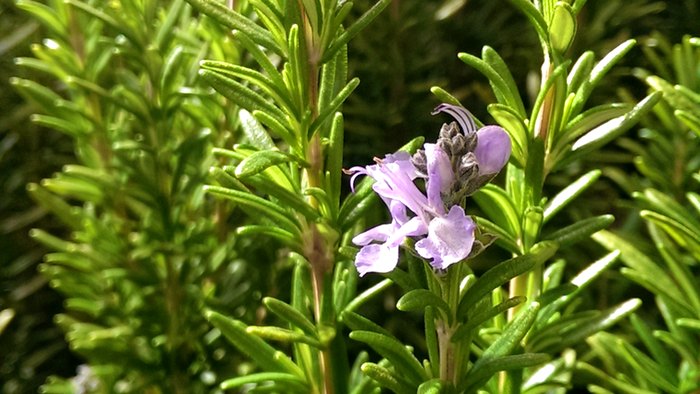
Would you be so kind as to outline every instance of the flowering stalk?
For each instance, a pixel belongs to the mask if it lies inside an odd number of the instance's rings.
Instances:
[[[358,175],[369,175],[375,182],[372,188],[382,199],[389,209],[392,219],[390,223],[377,226],[355,236],[352,242],[362,247],[356,257],[355,264],[361,276],[369,272],[387,273],[397,266],[399,248],[407,238],[416,238],[415,253],[428,261],[433,269],[441,271],[467,258],[472,250],[476,227],[474,220],[466,215],[462,205],[465,199],[494,177],[506,163],[510,155],[511,144],[508,136],[503,129],[497,126],[487,126],[477,130],[471,115],[465,109],[447,104],[441,104],[434,113],[445,112],[455,117],[458,122],[443,126],[437,144],[428,143],[412,157],[405,152],[386,155],[384,159],[375,159],[376,164],[365,167],[353,167],[346,172],[353,175],[352,183]],[[416,180],[424,181],[425,193],[419,189]]]
[[[460,284],[469,268],[465,262],[484,248],[477,238],[479,231],[474,220],[466,214],[463,206],[467,197],[474,193],[496,176],[510,158],[511,142],[506,132],[499,126],[486,126],[478,129],[470,113],[463,108],[444,103],[435,109],[434,114],[444,112],[454,117],[455,122],[443,125],[436,143],[427,143],[413,155],[403,152],[386,155],[383,159],[375,158],[375,164],[364,167],[352,167],[346,172],[352,175],[351,186],[359,175],[369,176],[374,180],[373,189],[385,203],[391,214],[391,222],[377,226],[355,236],[352,241],[361,248],[355,257],[355,264],[361,277],[371,272],[388,273],[394,270],[399,262],[399,249],[403,246],[427,263],[428,289],[447,306],[439,311],[433,321],[426,322],[426,327],[434,326],[439,356],[438,377],[446,386],[458,387],[466,371],[470,340],[455,341],[453,336],[463,324],[458,317],[460,298]]]

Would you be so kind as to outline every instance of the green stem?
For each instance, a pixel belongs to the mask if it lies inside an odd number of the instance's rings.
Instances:
[[[317,324],[321,323],[323,321],[322,310],[322,305],[323,301],[322,297],[324,286],[324,280],[325,274],[315,267],[312,261],[312,283],[314,295],[314,311]],[[325,394],[333,394],[334,390],[333,391],[332,360],[330,349],[325,348],[319,351],[319,366],[323,381],[322,390],[321,392]]]
[[[326,273],[331,271],[333,267],[332,253],[329,253],[330,246],[312,222],[309,227],[311,234],[310,244],[305,254],[311,266],[314,297],[314,308],[316,323],[321,324],[330,318],[322,315],[322,302],[331,302],[331,300],[323,300],[324,289]],[[320,55],[309,18],[302,2],[298,0],[298,5],[300,10],[308,65],[308,100],[307,107],[311,112],[311,120],[316,119],[318,115],[319,63]],[[320,133],[315,133],[310,139],[306,153],[306,159],[311,165],[303,172],[307,187],[321,188],[324,162]],[[319,351],[319,365],[322,382],[322,394],[334,394],[332,363],[332,357],[330,349],[326,348]],[[314,197],[308,196],[309,202],[314,208],[318,208],[319,203]],[[302,130],[301,136],[308,136],[307,132]]]
[[[459,286],[463,276],[463,271],[464,261],[451,266],[445,276],[436,278],[439,285],[440,296],[448,304],[450,312],[450,316],[445,316],[441,313],[436,321],[435,327],[438,341],[439,363],[439,376],[440,380],[454,387],[458,387],[460,383],[460,377],[464,375],[463,371],[465,358],[469,354],[464,354],[465,342],[469,341],[452,342],[452,336],[459,326],[457,321],[456,314],[459,302]],[[466,347],[468,352],[468,344]]]
[[[526,273],[511,279],[509,287],[509,297],[511,298],[519,296],[527,296],[528,292],[528,274]],[[521,304],[508,310],[508,321],[511,321],[520,309],[522,308],[523,304]]]
[[[530,143],[531,147],[537,148],[539,143],[539,149],[531,149],[531,151],[539,151],[545,164],[547,161],[546,157],[549,151],[548,141],[554,115],[558,85],[553,85],[547,93],[536,119],[536,123],[534,127],[534,138]],[[526,273],[510,280],[509,293],[510,297],[525,296],[530,300],[534,299],[541,293],[542,279],[542,267],[538,267],[532,272]],[[524,191],[529,190],[530,201],[526,202],[531,206],[536,206],[540,204],[539,200],[542,193],[543,184],[546,174],[540,174],[543,176],[530,179],[539,179],[539,183],[531,180],[531,184],[522,185]],[[543,45],[544,59],[541,70],[541,85],[543,88],[555,68],[556,58],[553,63],[549,48]],[[521,254],[527,253],[536,240],[526,243],[521,239],[519,243],[521,248]],[[508,316],[509,322],[523,306],[522,305],[509,309]],[[540,160],[536,153],[534,158],[528,158],[528,160]]]
[[[545,97],[544,101],[539,114],[538,114],[534,131],[534,137],[542,139],[544,141],[548,141],[548,136],[553,108],[554,100],[556,96],[555,87],[552,87]],[[554,69],[554,65],[551,63],[550,56],[545,49],[544,56],[544,61],[542,67],[541,86],[544,86],[549,78]]]

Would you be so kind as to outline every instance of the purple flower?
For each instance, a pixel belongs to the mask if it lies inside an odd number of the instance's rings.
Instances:
[[[498,126],[485,126],[477,131],[478,142],[474,152],[479,166],[479,173],[485,175],[490,175],[499,173],[502,168],[508,161],[511,151],[511,141],[505,130]]]
[[[432,114],[434,115],[442,112],[447,113],[455,119],[462,131],[462,135],[467,139],[476,138],[476,145],[473,151],[479,170],[478,172],[480,176],[492,176],[499,173],[504,166],[508,162],[511,152],[511,141],[506,131],[502,127],[491,125],[477,129],[471,113],[467,110],[461,107],[444,103],[436,107]],[[452,140],[460,137],[448,136],[443,136],[443,132],[441,132],[441,139],[446,137]]]
[[[473,119],[466,109],[442,103],[434,113],[447,112],[455,118],[462,131],[456,130],[456,125],[444,126],[437,143],[427,144],[414,157],[405,152],[386,155],[385,159],[375,159],[376,164],[363,167],[353,167],[346,172],[353,175],[351,181],[352,186],[357,176],[366,175],[374,179],[373,189],[382,199],[390,210],[392,222],[374,227],[354,237],[353,243],[362,247],[356,256],[355,264],[361,277],[369,272],[387,273],[393,270],[398,263],[400,246],[409,236],[416,239],[415,250],[420,256],[428,260],[433,268],[442,270],[468,257],[474,242],[475,223],[464,211],[459,202],[496,175],[506,163],[510,154],[510,139],[503,129],[497,126],[487,126],[477,130]],[[416,184],[416,180],[423,180],[425,193]]]
[[[428,236],[416,242],[415,248],[419,255],[427,259],[432,259],[431,264],[435,269],[445,269],[450,265],[466,258],[471,250],[474,239],[475,224],[472,219],[466,216],[462,207],[456,205],[451,207],[447,215],[433,218],[429,224],[428,232]]]
[[[447,155],[434,144],[425,144],[428,161],[428,177],[426,181],[427,195],[420,191],[414,180],[419,176],[409,154],[402,152],[387,156],[373,165],[365,167],[353,167],[348,172],[353,173],[353,179],[360,174],[372,177],[375,181],[373,189],[387,205],[391,213],[392,219],[391,223],[377,226],[355,236],[352,241],[362,247],[356,256],[355,264],[361,276],[369,272],[390,272],[395,268],[398,262],[399,247],[407,237],[421,237],[421,248],[415,249],[425,259],[432,259],[431,263],[437,269],[442,269],[467,257],[471,250],[475,226],[471,218],[467,217],[462,208],[458,206],[453,206],[447,214],[441,195],[446,186],[452,183],[454,176]],[[416,216],[409,217],[409,212]]]

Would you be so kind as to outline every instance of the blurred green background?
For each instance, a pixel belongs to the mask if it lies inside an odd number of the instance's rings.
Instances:
[[[440,122],[429,115],[437,103],[428,90],[432,86],[441,86],[455,95],[482,120],[489,121],[484,105],[493,101],[487,80],[457,59],[457,52],[479,54],[483,45],[494,47],[510,66],[522,92],[527,90],[542,61],[535,34],[522,16],[506,0],[450,0],[446,1],[394,0],[386,11],[351,43],[349,50],[350,75],[361,78],[361,84],[344,108],[346,116],[345,166],[369,162],[373,156],[392,151],[415,136],[435,133]],[[41,81],[50,86],[57,82],[15,65],[14,58],[31,55],[30,45],[41,41],[46,34],[40,24],[18,9],[12,0],[0,0],[0,192],[0,310],[12,310],[0,318],[0,388],[3,393],[34,393],[49,375],[71,377],[83,360],[69,349],[62,331],[54,322],[54,316],[63,310],[63,298],[48,286],[48,280],[36,270],[46,251],[28,236],[30,228],[41,228],[55,235],[67,235],[68,231],[27,196],[26,186],[49,177],[64,165],[76,162],[73,142],[67,135],[32,124],[29,116],[38,110],[23,100],[9,82],[11,76]],[[613,72],[605,86],[596,90],[592,101],[608,102],[610,97],[643,97],[647,87],[632,71],[637,68],[656,70],[641,48],[658,46],[659,37],[671,43],[681,42],[683,35],[700,35],[700,3],[696,0],[589,0],[580,18],[578,35],[570,52],[576,56],[588,49],[601,55],[627,38],[637,38],[641,44]],[[625,219],[634,208],[623,202],[630,199],[623,188],[611,178],[605,178],[593,193],[604,196],[580,209],[616,213],[619,225],[636,226]],[[611,146],[608,153],[579,164],[585,167],[613,166],[623,174],[636,173],[632,155],[624,144]],[[602,281],[594,300],[602,307],[617,300],[622,292],[642,292],[617,278]],[[373,4],[368,0],[357,0],[352,14],[356,17]],[[401,326],[401,316],[389,316],[384,323],[389,328]],[[257,290],[281,292],[268,277],[267,288]],[[570,180],[564,174],[551,180],[564,184]],[[374,314],[379,320],[383,314],[378,309]],[[635,130],[628,136],[636,141]]]

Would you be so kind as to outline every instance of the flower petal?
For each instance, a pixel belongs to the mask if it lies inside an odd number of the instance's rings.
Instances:
[[[350,181],[350,185],[352,193],[355,193],[355,186],[356,178],[359,176],[368,174],[368,172],[365,167],[355,166],[347,170],[344,170],[345,174],[352,175]]]
[[[462,107],[444,103],[436,107],[431,114],[434,115],[441,112],[444,112],[452,116],[458,123],[464,134],[467,135],[474,132],[477,129],[472,115],[469,111]]]
[[[442,150],[437,144],[424,144],[427,163],[427,172],[428,178],[426,182],[426,188],[428,203],[435,210],[438,215],[444,214],[444,204],[442,200],[442,194],[447,192],[453,183],[455,178],[451,163],[447,153]]]
[[[475,224],[471,218],[466,215],[461,207],[457,206],[453,206],[447,215],[433,218],[429,225],[428,236],[415,244],[416,251],[423,257],[427,259],[433,259],[430,263],[435,269],[445,269],[450,265],[460,261],[467,257],[471,250],[474,240]]]
[[[357,254],[355,260],[355,265],[360,276],[364,276],[367,272],[373,272],[384,273],[392,271],[398,263],[398,253],[399,247],[389,247],[384,244],[371,244],[363,247]]]
[[[418,188],[413,181],[417,176],[417,172],[410,160],[410,155],[408,160],[404,160],[392,162],[382,162],[375,166],[367,166],[368,174],[376,181],[372,188],[378,195],[386,199],[398,201],[417,215],[423,215],[423,209],[427,204],[427,198]]]
[[[507,162],[511,153],[511,142],[510,138],[505,130],[498,126],[486,126],[477,131],[478,141],[474,153],[479,164],[479,175],[486,175],[495,174],[499,172]]]
[[[395,230],[387,239],[386,244],[390,246],[396,246],[400,245],[404,241],[406,237],[418,236],[425,235],[428,231],[428,227],[419,217],[414,217],[404,224],[397,228]]]
[[[353,237],[352,242],[356,245],[360,246],[364,246],[369,244],[374,241],[384,242],[393,234],[394,234],[398,226],[393,222],[389,224],[383,224],[369,229]]]

